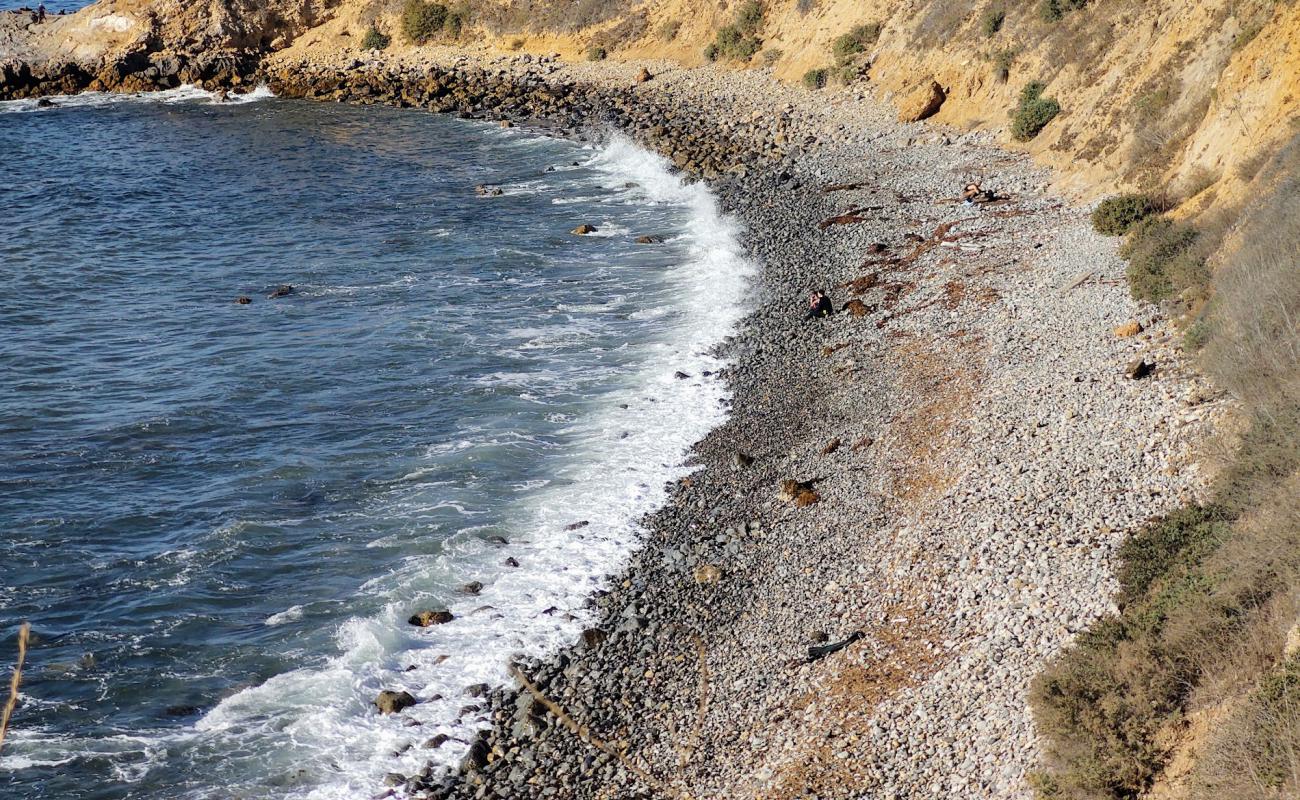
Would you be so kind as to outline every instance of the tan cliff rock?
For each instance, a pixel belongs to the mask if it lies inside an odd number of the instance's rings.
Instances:
[[[766,3],[759,53],[739,68],[766,68],[793,83],[809,69],[833,65],[832,41],[859,23],[880,23],[881,35],[865,55],[865,76],[850,86],[824,89],[831,104],[838,93],[870,91],[902,108],[905,120],[933,114],[932,124],[1005,131],[1020,89],[1029,81],[1043,81],[1062,113],[1025,147],[1038,161],[1056,167],[1063,188],[1085,198],[1128,188],[1166,189],[1198,210],[1240,199],[1259,165],[1300,123],[1300,5],[1224,0],[1091,4],[1054,22],[1043,21],[1034,3],[1010,7],[994,0],[948,3],[893,0],[782,0]],[[297,58],[361,56],[360,41],[371,24],[390,34],[396,54],[413,50],[400,33],[400,3],[365,0],[313,0],[307,2],[228,0],[196,5],[171,0],[103,0],[76,14],[24,29],[15,19],[0,19],[0,63],[46,64],[73,60],[95,74],[106,64],[135,53],[135,67],[174,54],[221,53],[253,59],[287,47]],[[516,0],[480,0],[471,6],[473,24],[461,44],[507,52],[555,53],[580,61],[592,44],[601,44],[613,59],[654,58],[701,64],[705,47],[735,12],[734,3],[655,0],[631,5],[543,4],[541,12]],[[999,10],[1005,15],[994,33],[988,19]],[[245,62],[227,69],[225,75],[252,71]]]

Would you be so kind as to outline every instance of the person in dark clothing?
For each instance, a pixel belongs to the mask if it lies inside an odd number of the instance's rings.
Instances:
[[[829,298],[820,290],[815,290],[810,293],[809,300],[808,310],[805,316],[805,320],[829,317],[833,312],[833,305]]]
[[[38,18],[37,20],[38,24],[46,22],[46,9],[44,3],[40,3],[37,10],[37,14]]]

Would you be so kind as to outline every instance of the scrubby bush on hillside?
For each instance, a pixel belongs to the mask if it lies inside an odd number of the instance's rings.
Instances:
[[[1192,226],[1161,217],[1147,217],[1133,227],[1119,253],[1129,261],[1127,272],[1131,294],[1136,300],[1158,302],[1172,297],[1190,288],[1204,286],[1208,280],[1203,258],[1192,248],[1197,239],[1197,231]]]
[[[379,31],[373,24],[366,32],[363,37],[361,43],[362,50],[384,50],[391,44],[391,38]]]
[[[1053,98],[1041,97],[1046,85],[1040,82],[1031,82],[1024,87],[1021,94],[1019,104],[1013,115],[1011,134],[1016,141],[1028,141],[1034,138],[1060,111],[1059,103]]]
[[[1069,12],[1083,8],[1087,4],[1087,0],[1042,0],[1039,6],[1039,17],[1047,22],[1055,22],[1060,20]]]
[[[719,29],[713,42],[705,49],[705,57],[712,61],[721,58],[730,60],[747,61],[761,48],[762,42],[758,35],[763,23],[764,11],[762,5],[755,0],[750,0],[739,8],[733,22]]]
[[[1187,507],[1147,526],[1125,543],[1120,552],[1121,612],[1096,623],[1036,679],[1032,697],[1038,725],[1049,738],[1048,757],[1049,779],[1038,781],[1040,794],[1049,798],[1125,798],[1138,796],[1150,786],[1168,755],[1156,734],[1179,714],[1189,686],[1188,674],[1196,643],[1193,631],[1202,620],[1214,627],[1226,614],[1215,594],[1216,579],[1203,568],[1206,560],[1225,540],[1229,523],[1219,510]]]
[[[994,65],[994,75],[1000,83],[1005,83],[1009,80],[1011,67],[1014,63],[1016,55],[1015,50],[1004,49],[995,52],[990,56]]]
[[[1126,234],[1132,226],[1144,219],[1160,211],[1160,206],[1152,196],[1145,194],[1125,194],[1105,199],[1100,203],[1091,216],[1092,225],[1097,232],[1111,236],[1118,236]]]
[[[828,78],[828,70],[825,68],[817,68],[806,71],[802,77],[802,82],[805,88],[812,90],[822,89],[826,86]]]
[[[1197,321],[1204,344],[1198,363],[1219,388],[1231,394],[1246,429],[1234,434],[1235,446],[1219,465],[1212,487],[1216,510],[1190,508],[1138,533],[1120,552],[1121,613],[1096,623],[1036,681],[1033,704],[1047,755],[1036,781],[1043,797],[1064,800],[1131,800],[1142,795],[1165,768],[1191,714],[1210,711],[1213,725],[1205,739],[1196,743],[1192,770],[1183,787],[1186,800],[1274,800],[1300,796],[1300,654],[1287,654],[1287,643],[1300,612],[1300,324],[1300,135],[1270,162],[1278,177],[1230,222],[1236,232],[1212,277],[1213,299]],[[1168,249],[1201,263],[1207,220],[1200,220],[1200,241],[1188,245],[1188,226],[1151,216],[1129,232],[1131,248]]]
[[[589,61],[597,61],[606,59],[608,55],[606,48],[599,45],[591,45],[587,51],[586,56]]]
[[[997,34],[1001,30],[1005,20],[1005,12],[1001,7],[990,9],[985,12],[981,20],[981,29],[986,37],[991,37]]]
[[[416,44],[423,44],[441,32],[447,16],[448,10],[444,4],[424,2],[426,0],[406,0],[401,18],[402,28],[407,39]]]
[[[415,44],[424,44],[439,36],[454,38],[461,36],[466,20],[466,12],[457,10],[453,11],[443,4],[427,2],[423,0],[406,0],[401,17],[402,30],[407,39]]]
[[[850,31],[836,38],[833,43],[833,54],[838,64],[845,64],[859,54],[864,52],[879,39],[882,29],[880,23],[868,23],[854,26]]]

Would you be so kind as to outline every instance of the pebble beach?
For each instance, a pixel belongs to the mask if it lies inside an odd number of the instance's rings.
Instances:
[[[460,770],[389,776],[393,796],[476,798],[754,797],[1027,798],[1039,750],[1027,698],[1035,673],[1093,620],[1112,609],[1114,552],[1128,530],[1196,495],[1204,483],[1191,458],[1222,402],[1184,362],[1168,322],[1129,298],[1115,242],[1091,231],[1086,209],[1052,194],[1049,176],[984,132],[960,133],[900,123],[871,91],[810,93],[781,85],[760,71],[686,70],[657,63],[568,65],[529,56],[485,60],[451,54],[434,62],[337,65],[281,62],[279,91],[317,98],[420,106],[539,127],[567,136],[629,135],[707,183],[744,230],[744,247],[761,269],[751,312],[722,350],[732,366],[721,376],[732,394],[729,420],[694,448],[695,473],[672,488],[670,504],[644,521],[645,541],[625,569],[591,600],[599,621],[568,649],[540,663],[516,663],[516,682],[483,698],[492,723],[473,743],[433,738],[426,746],[465,748]],[[827,290],[838,312],[829,319],[804,321],[804,297],[816,288]],[[988,194],[978,204],[960,202],[962,187],[975,179]]]

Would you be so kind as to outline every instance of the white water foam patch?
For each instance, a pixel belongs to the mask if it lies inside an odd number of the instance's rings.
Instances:
[[[483,719],[481,713],[461,717],[470,685],[507,683],[507,660],[516,655],[543,656],[573,641],[592,620],[584,602],[608,575],[619,572],[640,537],[636,521],[663,504],[666,484],[690,472],[682,464],[691,446],[725,419],[726,385],[704,375],[725,365],[709,353],[739,322],[752,271],[739,248],[736,223],[724,216],[703,185],[689,185],[670,173],[667,161],[618,138],[597,152],[589,163],[613,188],[634,182],[628,202],[674,205],[686,211],[687,220],[678,241],[688,255],[662,275],[672,307],[660,310],[655,342],[638,343],[646,357],[618,388],[602,398],[600,407],[571,421],[565,432],[569,454],[508,518],[509,546],[495,545],[470,526],[449,540],[440,555],[408,558],[395,572],[365,582],[357,594],[388,599],[380,614],[343,623],[335,635],[340,654],[322,666],[282,674],[228,698],[197,722],[194,732],[208,749],[226,752],[224,762],[230,775],[293,775],[312,764],[302,785],[279,787],[287,796],[329,800],[348,800],[381,792],[386,773],[416,774],[430,759],[449,766],[458,762]],[[421,703],[399,715],[379,716],[371,702],[382,689],[410,691]],[[455,620],[426,630],[410,626],[405,620],[416,608],[449,607]],[[474,578],[486,584],[477,596],[458,595],[447,589]],[[454,738],[436,750],[419,744],[442,732]],[[265,620],[272,625],[296,615],[292,608]],[[501,565],[506,555],[518,560],[518,569]],[[678,370],[696,377],[677,380]]]
[[[218,100],[218,94],[190,84],[186,84],[169,90],[136,93],[86,92],[74,95],[58,95],[40,99],[31,99],[0,101],[0,113],[24,113],[54,111],[63,108],[99,108],[129,103],[158,104],[170,105],[187,103],[217,105],[241,105],[261,101],[275,96],[267,86],[260,86],[250,92],[239,94],[228,93],[225,100]],[[48,105],[41,105],[42,100],[48,101]]]

